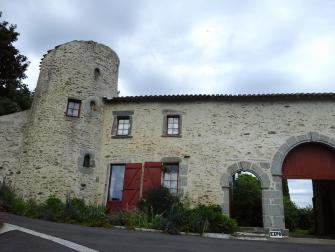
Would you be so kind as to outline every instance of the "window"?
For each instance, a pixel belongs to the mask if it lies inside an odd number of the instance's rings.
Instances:
[[[112,138],[131,138],[132,122],[132,116],[134,112],[132,111],[113,111],[113,115],[114,119],[112,129]]]
[[[165,169],[163,175],[163,185],[169,189],[172,194],[177,194],[178,190],[178,179],[179,165],[177,164],[165,164],[163,165]]]
[[[91,155],[87,154],[84,156],[83,167],[90,167],[90,156]]]
[[[91,113],[92,112],[98,111],[97,110],[95,101],[91,101],[90,104]]]
[[[179,115],[171,115],[167,116],[167,135],[179,135],[179,119]]]
[[[119,164],[117,165],[112,165],[111,168],[110,182],[109,195],[109,200],[116,201],[121,201],[122,199],[123,191],[124,179],[125,165]]]
[[[163,132],[162,136],[165,137],[182,137],[182,116],[183,112],[174,110],[164,110],[162,111],[163,115],[163,129],[162,127]]]
[[[80,112],[81,102],[80,100],[68,99],[67,109],[66,111],[66,115],[72,117],[79,117]]]
[[[117,134],[119,136],[129,135],[130,125],[130,118],[128,117],[118,117]]]

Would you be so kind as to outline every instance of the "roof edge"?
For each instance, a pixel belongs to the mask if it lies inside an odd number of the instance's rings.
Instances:
[[[246,101],[269,100],[267,101],[276,100],[298,100],[321,99],[335,99],[335,93],[274,93],[272,94],[238,94],[234,95],[222,94],[210,94],[187,95],[154,95],[134,96],[112,97],[103,97],[104,103],[112,103],[135,102],[158,102],[181,101]]]

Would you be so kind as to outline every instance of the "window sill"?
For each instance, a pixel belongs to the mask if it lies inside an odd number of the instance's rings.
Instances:
[[[178,138],[182,138],[182,135],[161,135],[161,137],[167,137]]]
[[[129,138],[133,138],[133,136],[129,135],[114,135],[110,138],[114,139],[118,139]]]
[[[78,120],[81,118],[79,117],[71,116],[65,115],[64,114],[64,119],[68,121]]]

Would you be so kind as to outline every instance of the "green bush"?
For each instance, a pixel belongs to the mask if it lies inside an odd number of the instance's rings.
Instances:
[[[0,185],[0,209],[20,215],[24,215],[26,210],[26,208],[25,201],[20,197],[15,194],[11,188],[5,185]]]
[[[285,227],[292,231],[297,230],[304,230],[309,233],[313,233],[313,229],[314,225],[313,222],[314,218],[313,213],[313,208],[311,207],[299,208],[295,205],[295,203],[291,201],[289,197],[285,196],[284,197],[284,202],[283,200],[284,205],[285,219]]]
[[[154,188],[147,193],[140,202],[139,205],[139,209],[145,212],[150,215],[160,215],[167,216],[174,205],[179,204],[179,199],[175,196],[171,194],[168,188],[161,186],[162,187],[158,187]]]
[[[283,201],[284,205],[285,221],[285,225],[289,230],[293,230],[297,227],[298,221],[298,209],[296,205],[286,196],[285,195]]]
[[[43,210],[42,205],[37,203],[37,202],[31,199],[29,199],[25,204],[25,211],[23,215],[24,215],[31,218],[42,218]]]
[[[199,205],[194,208],[190,208],[187,204],[183,203],[176,197],[172,195],[166,188],[162,187],[153,189],[141,203],[141,210],[125,212],[114,213],[110,215],[106,214],[106,207],[102,205],[86,205],[84,200],[76,198],[68,199],[65,204],[58,198],[54,196],[50,196],[44,203],[39,204],[32,200],[25,201],[21,198],[16,196],[14,192],[9,187],[0,186],[0,202],[4,209],[10,212],[34,218],[39,218],[51,221],[70,223],[75,223],[90,226],[97,226],[108,227],[111,225],[122,225],[131,228],[137,227],[158,229],[175,234],[182,232],[194,232],[198,233],[211,232],[219,232],[232,233],[237,230],[237,226],[236,222],[223,214],[220,206],[216,205]]]
[[[112,214],[112,218],[110,220],[112,225],[120,225],[125,226],[131,229],[137,227],[139,227],[150,228],[148,215],[145,213],[141,211],[131,211],[129,212],[121,212]]]
[[[64,221],[65,213],[65,204],[58,198],[52,195],[53,196],[49,196],[45,203],[42,204],[41,218],[45,220],[51,221],[60,222]]]
[[[16,196],[14,192],[7,186],[3,184],[1,184],[0,187],[0,203],[1,209],[5,210],[6,211],[11,211],[12,207],[13,209],[14,202],[16,198]]]
[[[81,221],[84,225],[98,227],[109,227],[108,217],[106,213],[107,208],[103,205],[88,205],[90,206],[86,206],[86,210],[84,211],[84,215],[82,220]]]
[[[314,220],[313,208],[310,205],[309,207],[299,208],[298,209],[298,225],[299,229],[310,230],[308,231],[313,232]]]
[[[220,206],[216,205],[199,205],[193,209],[180,207],[174,208],[171,212],[169,220],[169,225],[173,224],[173,227],[181,231],[187,232],[202,233],[208,232],[223,233],[233,233],[237,231],[238,227],[236,221],[223,214]]]

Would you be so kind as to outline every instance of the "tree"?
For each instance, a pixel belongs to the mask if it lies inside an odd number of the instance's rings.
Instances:
[[[25,72],[29,64],[29,62],[25,56],[20,54],[19,50],[14,47],[13,44],[18,39],[19,33],[15,31],[17,26],[1,20],[0,25],[0,115],[3,115],[24,110],[30,108],[32,100],[32,94],[26,84],[22,83],[22,80],[26,78]],[[0,17],[1,19],[2,12],[0,12]]]
[[[233,188],[233,206],[232,217],[237,220],[238,224],[241,226],[255,226],[262,227],[262,201],[261,188],[260,181],[255,177],[251,175],[247,174],[240,174],[235,177]]]
[[[288,198],[289,200],[290,198],[288,183],[288,180],[284,178],[282,180],[282,184],[283,196]]]

